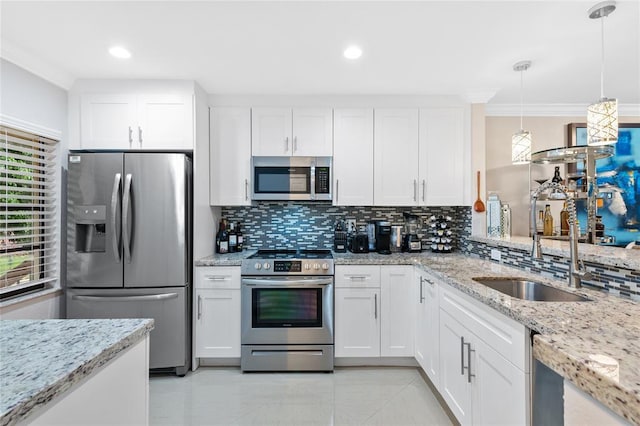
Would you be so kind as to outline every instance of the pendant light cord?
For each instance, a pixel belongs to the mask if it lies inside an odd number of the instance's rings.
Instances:
[[[604,97],[604,77],[605,57],[605,53],[604,30],[604,20],[606,16],[600,18],[601,20],[601,97],[600,95],[601,101]]]
[[[523,131],[523,71],[521,68],[520,73],[520,77],[521,82],[520,87],[520,130]]]

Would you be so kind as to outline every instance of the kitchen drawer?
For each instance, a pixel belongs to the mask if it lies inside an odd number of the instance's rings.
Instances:
[[[241,281],[240,266],[227,266],[223,267],[195,267],[195,289],[240,289],[241,285]]]
[[[381,281],[381,273],[379,265],[337,265],[335,268],[335,288],[379,288]]]
[[[447,285],[441,283],[439,296],[440,300],[440,309],[444,310],[461,323],[471,332],[486,343],[497,352],[525,373],[529,371],[527,334],[525,326],[472,298]]]

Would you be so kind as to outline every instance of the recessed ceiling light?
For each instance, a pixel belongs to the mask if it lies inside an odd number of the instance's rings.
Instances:
[[[117,58],[123,59],[127,59],[131,57],[131,53],[125,48],[121,46],[114,46],[109,49],[109,53],[113,56]]]
[[[345,58],[353,60],[360,58],[362,54],[362,50],[359,46],[353,45],[351,45],[344,50],[343,54]]]

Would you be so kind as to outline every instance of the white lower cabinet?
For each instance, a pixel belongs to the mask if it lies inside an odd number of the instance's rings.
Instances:
[[[197,267],[195,275],[195,305],[194,314],[195,318],[194,347],[194,353],[196,358],[240,358],[241,338],[240,267],[237,267]]]
[[[380,355],[384,357],[414,357],[414,313],[415,309],[413,301],[414,288],[412,280],[413,276],[413,266],[381,266],[381,318]]]
[[[414,324],[413,305],[412,274],[413,266],[342,265],[337,265],[335,273],[336,288],[335,293],[335,357],[413,357],[413,328]]]
[[[440,380],[439,351],[439,318],[438,283],[436,279],[420,269],[416,268],[414,281],[417,292],[414,297],[416,307],[415,336],[414,342],[415,348],[414,352],[416,359],[433,384],[438,387]]]
[[[527,334],[524,326],[489,308],[465,296],[446,285],[440,285],[440,383],[439,390],[444,400],[461,424],[524,425],[530,424],[530,409],[529,376]]]
[[[379,314],[380,288],[335,288],[335,357],[380,357],[380,318]]]

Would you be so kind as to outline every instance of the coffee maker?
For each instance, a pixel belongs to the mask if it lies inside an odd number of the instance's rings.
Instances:
[[[405,212],[403,212],[405,223],[404,235],[403,239],[402,250],[404,252],[421,252],[421,242],[417,234],[419,227],[419,216]]]
[[[375,226],[375,245],[377,253],[382,254],[391,254],[390,245],[391,247],[391,224],[389,221],[381,220],[376,220],[378,221],[373,221]]]

